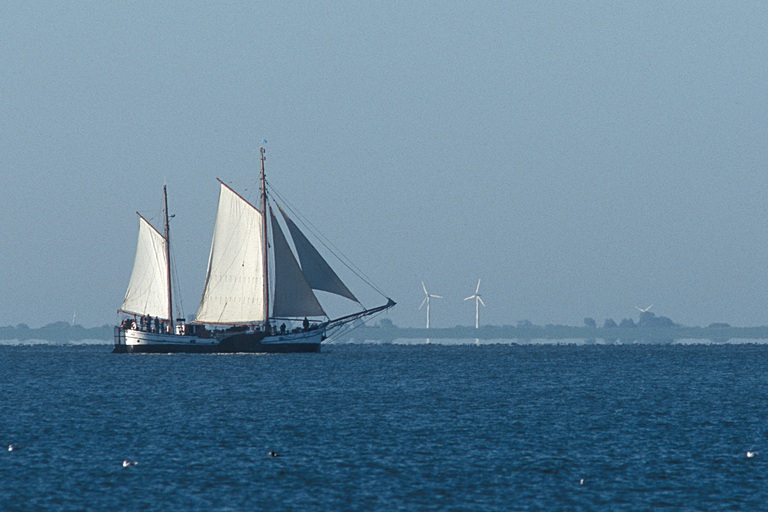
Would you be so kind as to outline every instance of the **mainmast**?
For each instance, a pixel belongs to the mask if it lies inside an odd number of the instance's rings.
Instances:
[[[166,286],[167,284],[168,307],[169,317],[170,333],[174,334],[174,326],[172,304],[171,268],[170,253],[169,219],[166,184],[163,188],[164,204],[165,241],[166,263],[167,267],[166,269],[167,279]]]
[[[264,321],[265,331],[269,330],[269,284],[268,279],[269,275],[268,258],[267,207],[266,182],[265,175],[265,147],[260,147],[261,161],[261,172],[260,176],[261,186],[261,210],[263,215],[262,248],[263,273],[264,315]]]

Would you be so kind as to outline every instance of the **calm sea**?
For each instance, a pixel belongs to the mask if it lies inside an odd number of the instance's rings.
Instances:
[[[768,508],[768,344],[705,345],[449,345],[412,343],[389,345],[328,345],[317,355],[112,355],[108,345],[0,347],[0,510],[650,510],[755,510]],[[137,466],[121,467],[124,459],[139,461]],[[10,453],[5,447],[12,443],[21,447]]]

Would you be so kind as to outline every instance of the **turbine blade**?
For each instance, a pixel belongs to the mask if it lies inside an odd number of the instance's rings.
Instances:
[[[427,302],[428,298],[429,297],[425,297],[420,305],[418,309],[420,310],[424,305]]]
[[[478,280],[475,293],[476,295],[479,291],[480,285],[480,281],[481,281],[479,278]]]
[[[429,295],[425,285],[423,281],[421,282],[425,295]]]
[[[465,301],[475,298],[474,294],[473,296],[466,297],[464,300]]]
[[[477,296],[477,300],[485,307],[486,306],[481,297],[479,296]]]
[[[444,298],[443,296],[431,294],[429,296],[433,298]]]

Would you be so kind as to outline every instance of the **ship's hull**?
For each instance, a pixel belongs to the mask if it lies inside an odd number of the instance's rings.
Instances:
[[[267,336],[262,332],[257,331],[239,332],[220,332],[211,337],[204,337],[188,335],[175,335],[163,333],[154,333],[138,330],[115,327],[114,353],[300,353],[319,352],[326,328],[320,327],[305,331],[290,332]]]

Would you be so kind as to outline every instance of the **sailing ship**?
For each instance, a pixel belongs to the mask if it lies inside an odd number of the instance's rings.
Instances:
[[[183,318],[174,319],[167,191],[163,188],[164,233],[156,229],[139,213],[139,234],[134,265],[124,300],[119,310],[123,320],[115,328],[114,353],[166,353],[179,352],[228,353],[319,352],[323,340],[359,319],[380,313],[394,306],[396,302],[382,294],[385,304],[366,310],[293,220],[269,193],[265,176],[265,149],[261,147],[260,208],[255,207],[221,180],[218,207],[203,294],[195,320],[189,323]],[[336,318],[329,318],[315,293],[319,290],[342,297],[358,311]],[[277,217],[274,206],[288,229],[298,259],[294,254]]]

